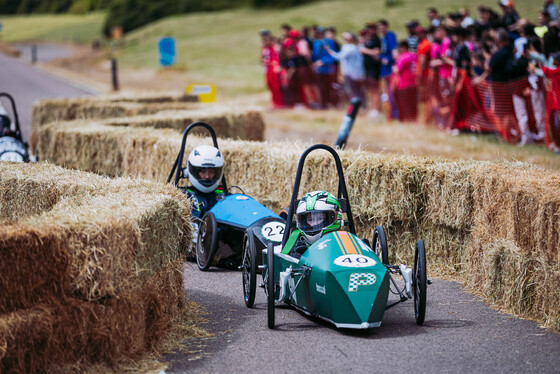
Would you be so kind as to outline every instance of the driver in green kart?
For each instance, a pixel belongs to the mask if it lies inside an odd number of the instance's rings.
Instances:
[[[328,192],[324,191],[315,191],[306,194],[299,202],[296,211],[297,225],[297,229],[292,232],[282,252],[296,258],[300,258],[310,245],[314,243],[325,234],[334,231],[340,230],[342,225],[342,220],[341,207],[338,199]]]

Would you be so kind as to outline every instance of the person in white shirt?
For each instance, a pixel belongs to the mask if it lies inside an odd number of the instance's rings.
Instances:
[[[347,32],[342,33],[343,44],[340,51],[341,52],[334,52],[327,46],[328,53],[335,59],[340,61],[340,66],[344,81],[345,88],[350,97],[357,97],[361,100],[362,104],[366,103],[364,87],[365,79],[365,70],[363,60],[363,56],[357,44],[358,42],[357,36],[351,32]]]

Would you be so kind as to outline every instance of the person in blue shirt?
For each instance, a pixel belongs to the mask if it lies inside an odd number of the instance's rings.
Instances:
[[[317,76],[318,85],[321,96],[321,104],[322,108],[327,108],[330,102],[332,104],[332,88],[334,72],[336,71],[335,58],[330,54],[325,46],[328,46],[333,52],[338,52],[338,48],[333,40],[325,37],[325,28],[320,26],[316,30],[316,39],[313,43],[312,58]]]
[[[381,80],[384,81],[385,92],[381,100],[389,103],[390,118],[398,118],[398,113],[396,101],[391,85],[391,79],[397,52],[397,38],[394,32],[388,29],[389,25],[388,20],[382,19],[377,22],[379,32],[382,36],[382,42],[381,51],[379,58],[381,64],[380,75]]]

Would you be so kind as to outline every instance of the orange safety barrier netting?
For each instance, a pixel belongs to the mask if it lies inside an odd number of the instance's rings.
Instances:
[[[553,70],[545,70],[546,80],[546,90],[547,94],[546,99],[546,109],[545,142],[547,147],[555,151],[560,151],[560,68]]]
[[[550,149],[558,151],[560,146],[560,69],[549,70],[546,77],[533,74],[506,82],[493,82],[487,81],[473,82],[466,72],[462,70],[457,71],[455,78],[445,79],[438,76],[437,70],[431,70],[426,82],[424,102],[425,106],[425,122],[443,130],[459,129],[465,131],[495,133],[510,143],[544,142]]]
[[[418,91],[416,86],[411,86],[404,88],[396,88],[394,92],[398,110],[398,117],[399,121],[404,122],[417,122],[418,100]]]

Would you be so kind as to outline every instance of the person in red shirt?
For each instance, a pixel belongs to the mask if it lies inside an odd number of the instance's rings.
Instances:
[[[407,40],[401,40],[398,45],[399,54],[394,67],[394,72],[396,76],[396,89],[395,93],[399,116],[400,121],[410,121],[415,122],[417,118],[417,98],[416,75],[418,58],[416,54],[409,51],[409,45]]]
[[[542,71],[548,80],[547,105],[548,116],[549,118],[548,122],[549,126],[546,132],[547,142],[550,148],[556,152],[560,152],[560,52],[557,52],[552,55],[555,67],[554,69],[543,66]]]
[[[425,95],[430,69],[429,65],[431,54],[431,44],[427,37],[427,30],[421,27],[417,27],[416,34],[419,38],[419,42],[417,54],[418,55],[417,74],[417,85],[419,92],[420,100],[425,101],[426,97],[426,93]]]
[[[284,99],[282,91],[281,78],[281,69],[278,52],[278,46],[274,43],[274,39],[269,30],[262,30],[260,33],[262,39],[261,56],[261,61],[265,69],[265,78],[269,89],[271,93],[272,103],[272,108],[280,108],[284,107]]]

